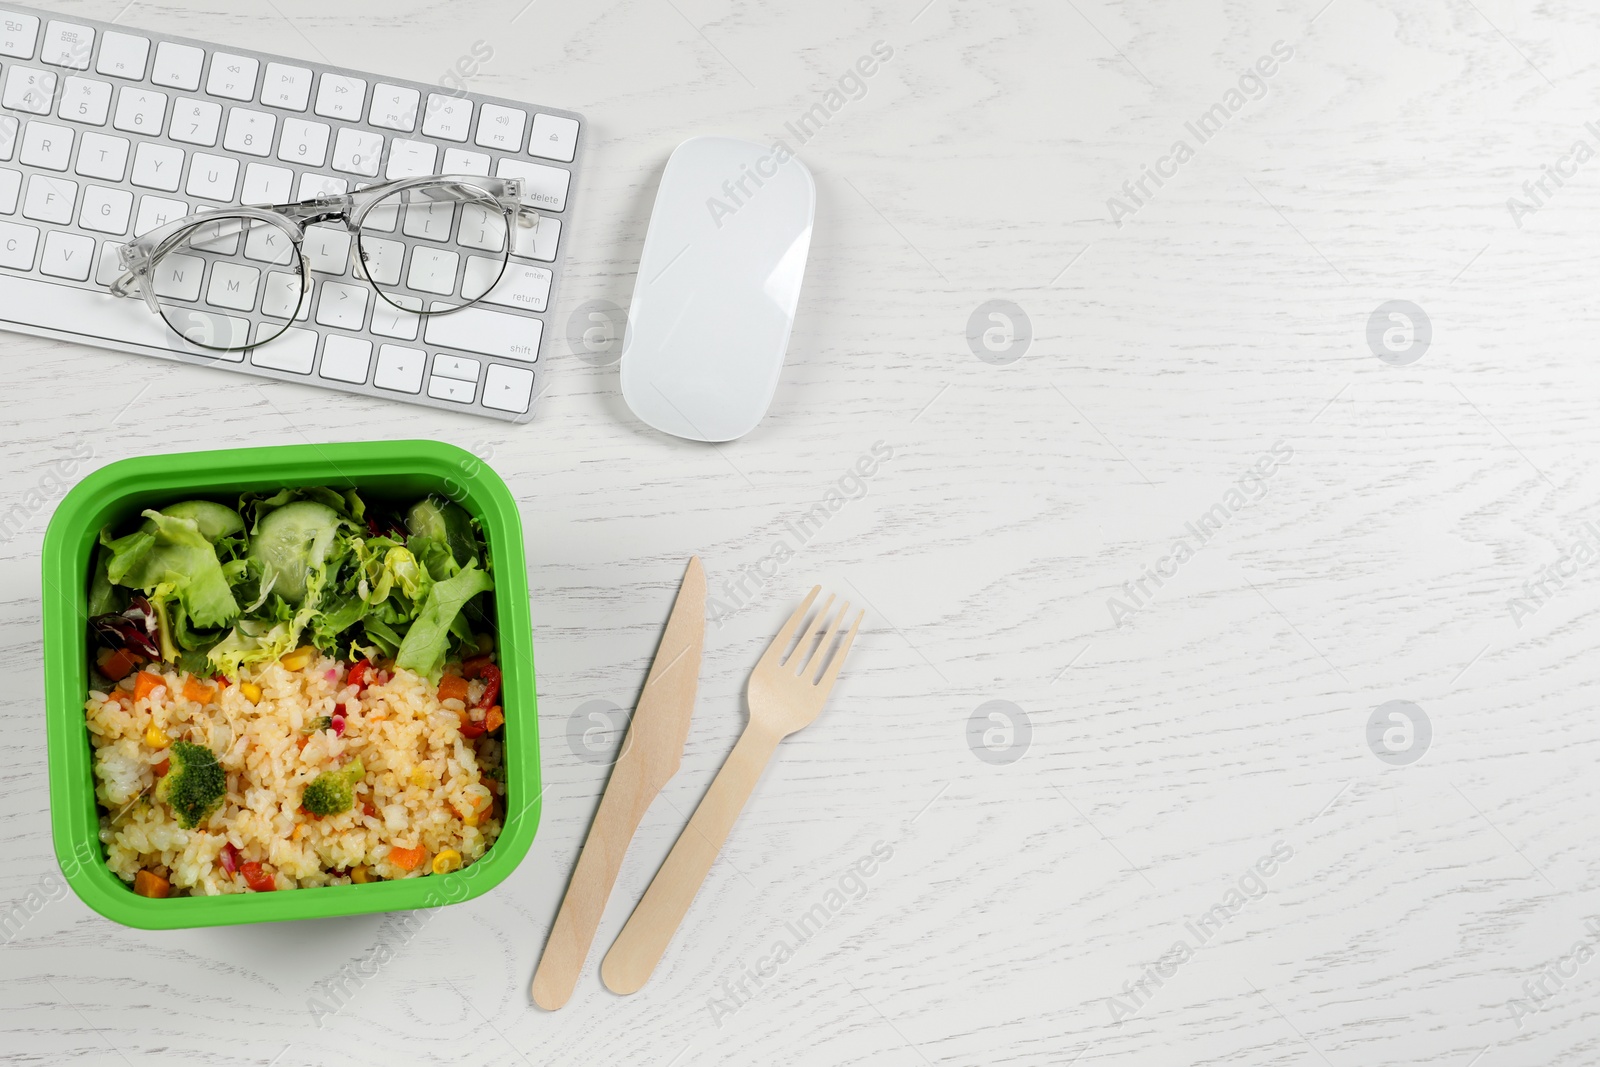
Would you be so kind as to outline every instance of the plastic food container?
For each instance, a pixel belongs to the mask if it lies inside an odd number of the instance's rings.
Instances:
[[[526,855],[540,819],[542,794],[527,574],[520,516],[507,485],[476,456],[451,445],[421,440],[272,447],[148,456],[115,462],[89,475],[65,496],[48,526],[42,556],[45,693],[52,834],[57,857],[70,886],[91,909],[124,925],[148,930],[308,919],[439,906],[476,897],[504,880]],[[456,872],[382,882],[210,897],[144,898],[105,866],[91,766],[92,751],[83,711],[88,679],[87,588],[98,532],[106,523],[124,527],[140,510],[196,496],[230,501],[242,492],[315,485],[360,489],[366,500],[408,502],[431,493],[454,499],[480,521],[493,563],[498,658],[503,674],[506,817],[501,835],[481,859]]]

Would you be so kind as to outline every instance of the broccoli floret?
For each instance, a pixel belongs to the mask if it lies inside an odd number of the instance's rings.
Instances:
[[[212,751],[204,746],[178,740],[169,749],[170,769],[157,786],[156,796],[173,808],[183,829],[192,829],[207,818],[222,801],[226,792],[226,776]]]
[[[304,789],[302,796],[302,807],[308,812],[317,816],[329,816],[350,810],[354,802],[354,787],[365,776],[364,768],[359,758],[342,771],[327,771],[320,774]]]

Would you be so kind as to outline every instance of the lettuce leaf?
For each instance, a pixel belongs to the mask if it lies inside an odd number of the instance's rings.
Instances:
[[[212,544],[201,534],[195,520],[171,517],[152,509],[142,513],[155,526],[153,531],[141,530],[109,542],[102,531],[102,542],[111,552],[106,575],[111,582],[149,592],[168,582],[194,624],[204,627],[222,626],[237,617],[240,611]]]
[[[396,666],[436,679],[442,671],[449,645],[450,630],[462,609],[473,597],[493,588],[493,578],[470,561],[456,576],[433,585],[416,618],[407,632],[396,655]]]

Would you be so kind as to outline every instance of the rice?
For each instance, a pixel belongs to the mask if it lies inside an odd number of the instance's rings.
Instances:
[[[343,663],[321,656],[297,672],[275,662],[239,680],[260,686],[262,699],[252,705],[238,685],[196,680],[215,691],[203,704],[184,696],[187,673],[160,673],[166,684],[142,700],[133,700],[134,674],[108,692],[90,691],[85,708],[93,747],[97,797],[103,808],[100,833],[110,869],[130,884],[142,868],[167,875],[175,890],[207,895],[248,891],[243,878],[225,871],[220,856],[226,843],[238,850],[238,863],[257,862],[274,874],[277,890],[349,883],[357,866],[384,880],[424,876],[440,852],[455,850],[463,867],[481,857],[500,833],[501,745],[489,736],[470,742],[461,735],[463,701],[439,699],[436,687],[412,671],[394,670],[390,679],[357,692]],[[204,822],[187,831],[170,808],[155,797],[156,767],[170,752],[148,744],[147,729],[153,725],[171,741],[185,740],[211,748],[227,776],[226,798]],[[300,808],[302,791],[319,773],[352,763],[359,757],[365,770],[350,810],[318,819]],[[409,872],[389,858],[392,849],[424,849],[424,860]],[[346,720],[342,736],[314,726],[341,706]]]

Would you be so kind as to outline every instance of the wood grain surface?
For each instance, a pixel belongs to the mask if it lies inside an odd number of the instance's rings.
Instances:
[[[565,289],[551,316],[548,385],[532,423],[517,427],[8,334],[0,514],[25,513],[0,546],[0,643],[11,682],[0,693],[0,917],[0,1056],[8,1064],[857,1064],[1586,1067],[1600,1061],[1600,830],[1597,809],[1600,577],[1596,332],[1600,322],[1600,12],[1575,0],[1291,0],[753,3],[748,0],[132,2],[121,22],[397,75],[444,77],[479,40],[493,45],[471,87],[584,112],[592,124]],[[155,934],[115,927],[64,891],[50,844],[40,662],[39,547],[53,501],[88,468],[151,450],[427,436],[477,450],[513,487],[527,526],[547,796],[540,833],[518,872],[486,897],[431,913]],[[866,606],[869,618],[827,711],[781,747],[651,985],[619,999],[589,970],[562,1012],[533,1008],[527,986],[636,695],[688,555],[704,560],[713,600],[699,700],[682,767],[644,818],[598,933],[609,945],[743,728],[747,673],[804,590],[819,582]],[[772,412],[748,438],[715,448],[660,436],[629,416],[612,366],[570,344],[568,320],[589,300],[627,307],[656,182],[672,146],[699,132],[788,139],[818,178],[818,225],[788,361]],[[126,0],[82,0],[52,8],[109,20]],[[820,103],[827,119],[802,146],[788,129]],[[893,54],[858,83],[848,75],[879,41]],[[1411,325],[1375,312],[1409,301]]]

